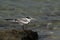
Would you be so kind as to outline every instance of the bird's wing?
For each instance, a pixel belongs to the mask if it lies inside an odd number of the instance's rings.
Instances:
[[[15,21],[17,20],[16,19],[3,19],[10,23],[17,24],[19,23]]]
[[[21,21],[27,22],[28,20],[25,18],[21,18]]]
[[[3,19],[9,22],[16,22],[16,20],[14,19]]]
[[[14,20],[12,19],[5,19],[3,20],[9,21],[10,20]]]

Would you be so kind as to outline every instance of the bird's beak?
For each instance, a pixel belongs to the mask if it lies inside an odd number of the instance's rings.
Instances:
[[[32,18],[30,19],[34,20],[36,20],[38,19]]]

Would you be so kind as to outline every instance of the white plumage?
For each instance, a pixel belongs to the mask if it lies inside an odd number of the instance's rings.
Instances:
[[[24,18],[20,18],[22,19],[18,19],[15,21],[22,25],[27,24],[33,19]]]
[[[29,23],[31,20],[35,20],[35,18],[27,17],[23,18],[18,19],[20,18],[16,19],[4,19],[7,21],[13,23],[17,23],[21,25],[22,25],[23,30],[24,29],[24,25]]]

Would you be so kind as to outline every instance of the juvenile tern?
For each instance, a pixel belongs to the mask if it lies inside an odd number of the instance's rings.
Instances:
[[[18,19],[20,18],[16,19],[4,19],[7,21],[13,23],[17,23],[21,25],[22,25],[23,31],[24,29],[24,25],[25,25],[31,22],[31,20],[37,20],[35,18],[29,17],[24,17],[26,18],[22,18]]]

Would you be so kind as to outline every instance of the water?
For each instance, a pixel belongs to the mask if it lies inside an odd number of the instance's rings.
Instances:
[[[37,31],[39,35],[39,40],[60,40],[60,29],[59,29],[60,27],[59,26],[60,26],[60,0],[0,0],[0,24],[1,25],[0,28],[2,31],[3,29],[14,29],[15,28],[15,29],[19,29],[20,27],[19,25],[16,25],[16,26],[13,25],[12,27],[11,25],[8,25],[8,23],[3,20],[3,19],[5,19],[5,18],[21,18],[21,17],[30,16],[36,18],[37,20],[35,26],[33,25],[33,27],[28,27],[28,29],[34,30],[33,31]],[[47,23],[49,20],[59,20],[58,22],[53,23],[53,30],[46,29],[46,26],[43,26],[42,28],[40,24],[44,24]],[[51,31],[52,34],[51,35],[55,37],[51,37],[50,39],[49,37],[46,36],[47,34],[50,34]],[[1,24],[3,24],[4,26],[2,27],[2,25]],[[3,23],[2,21],[4,21]],[[56,29],[54,29],[56,27]],[[52,33],[53,31],[54,33]],[[17,27],[17,26],[19,26]],[[37,26],[35,27],[35,26]],[[45,27],[43,28],[43,27]],[[2,21],[1,20],[2,20]],[[39,23],[38,22],[39,22]],[[6,23],[6,24],[5,24]],[[34,23],[33,24],[34,24]],[[8,26],[9,26],[9,27]]]

